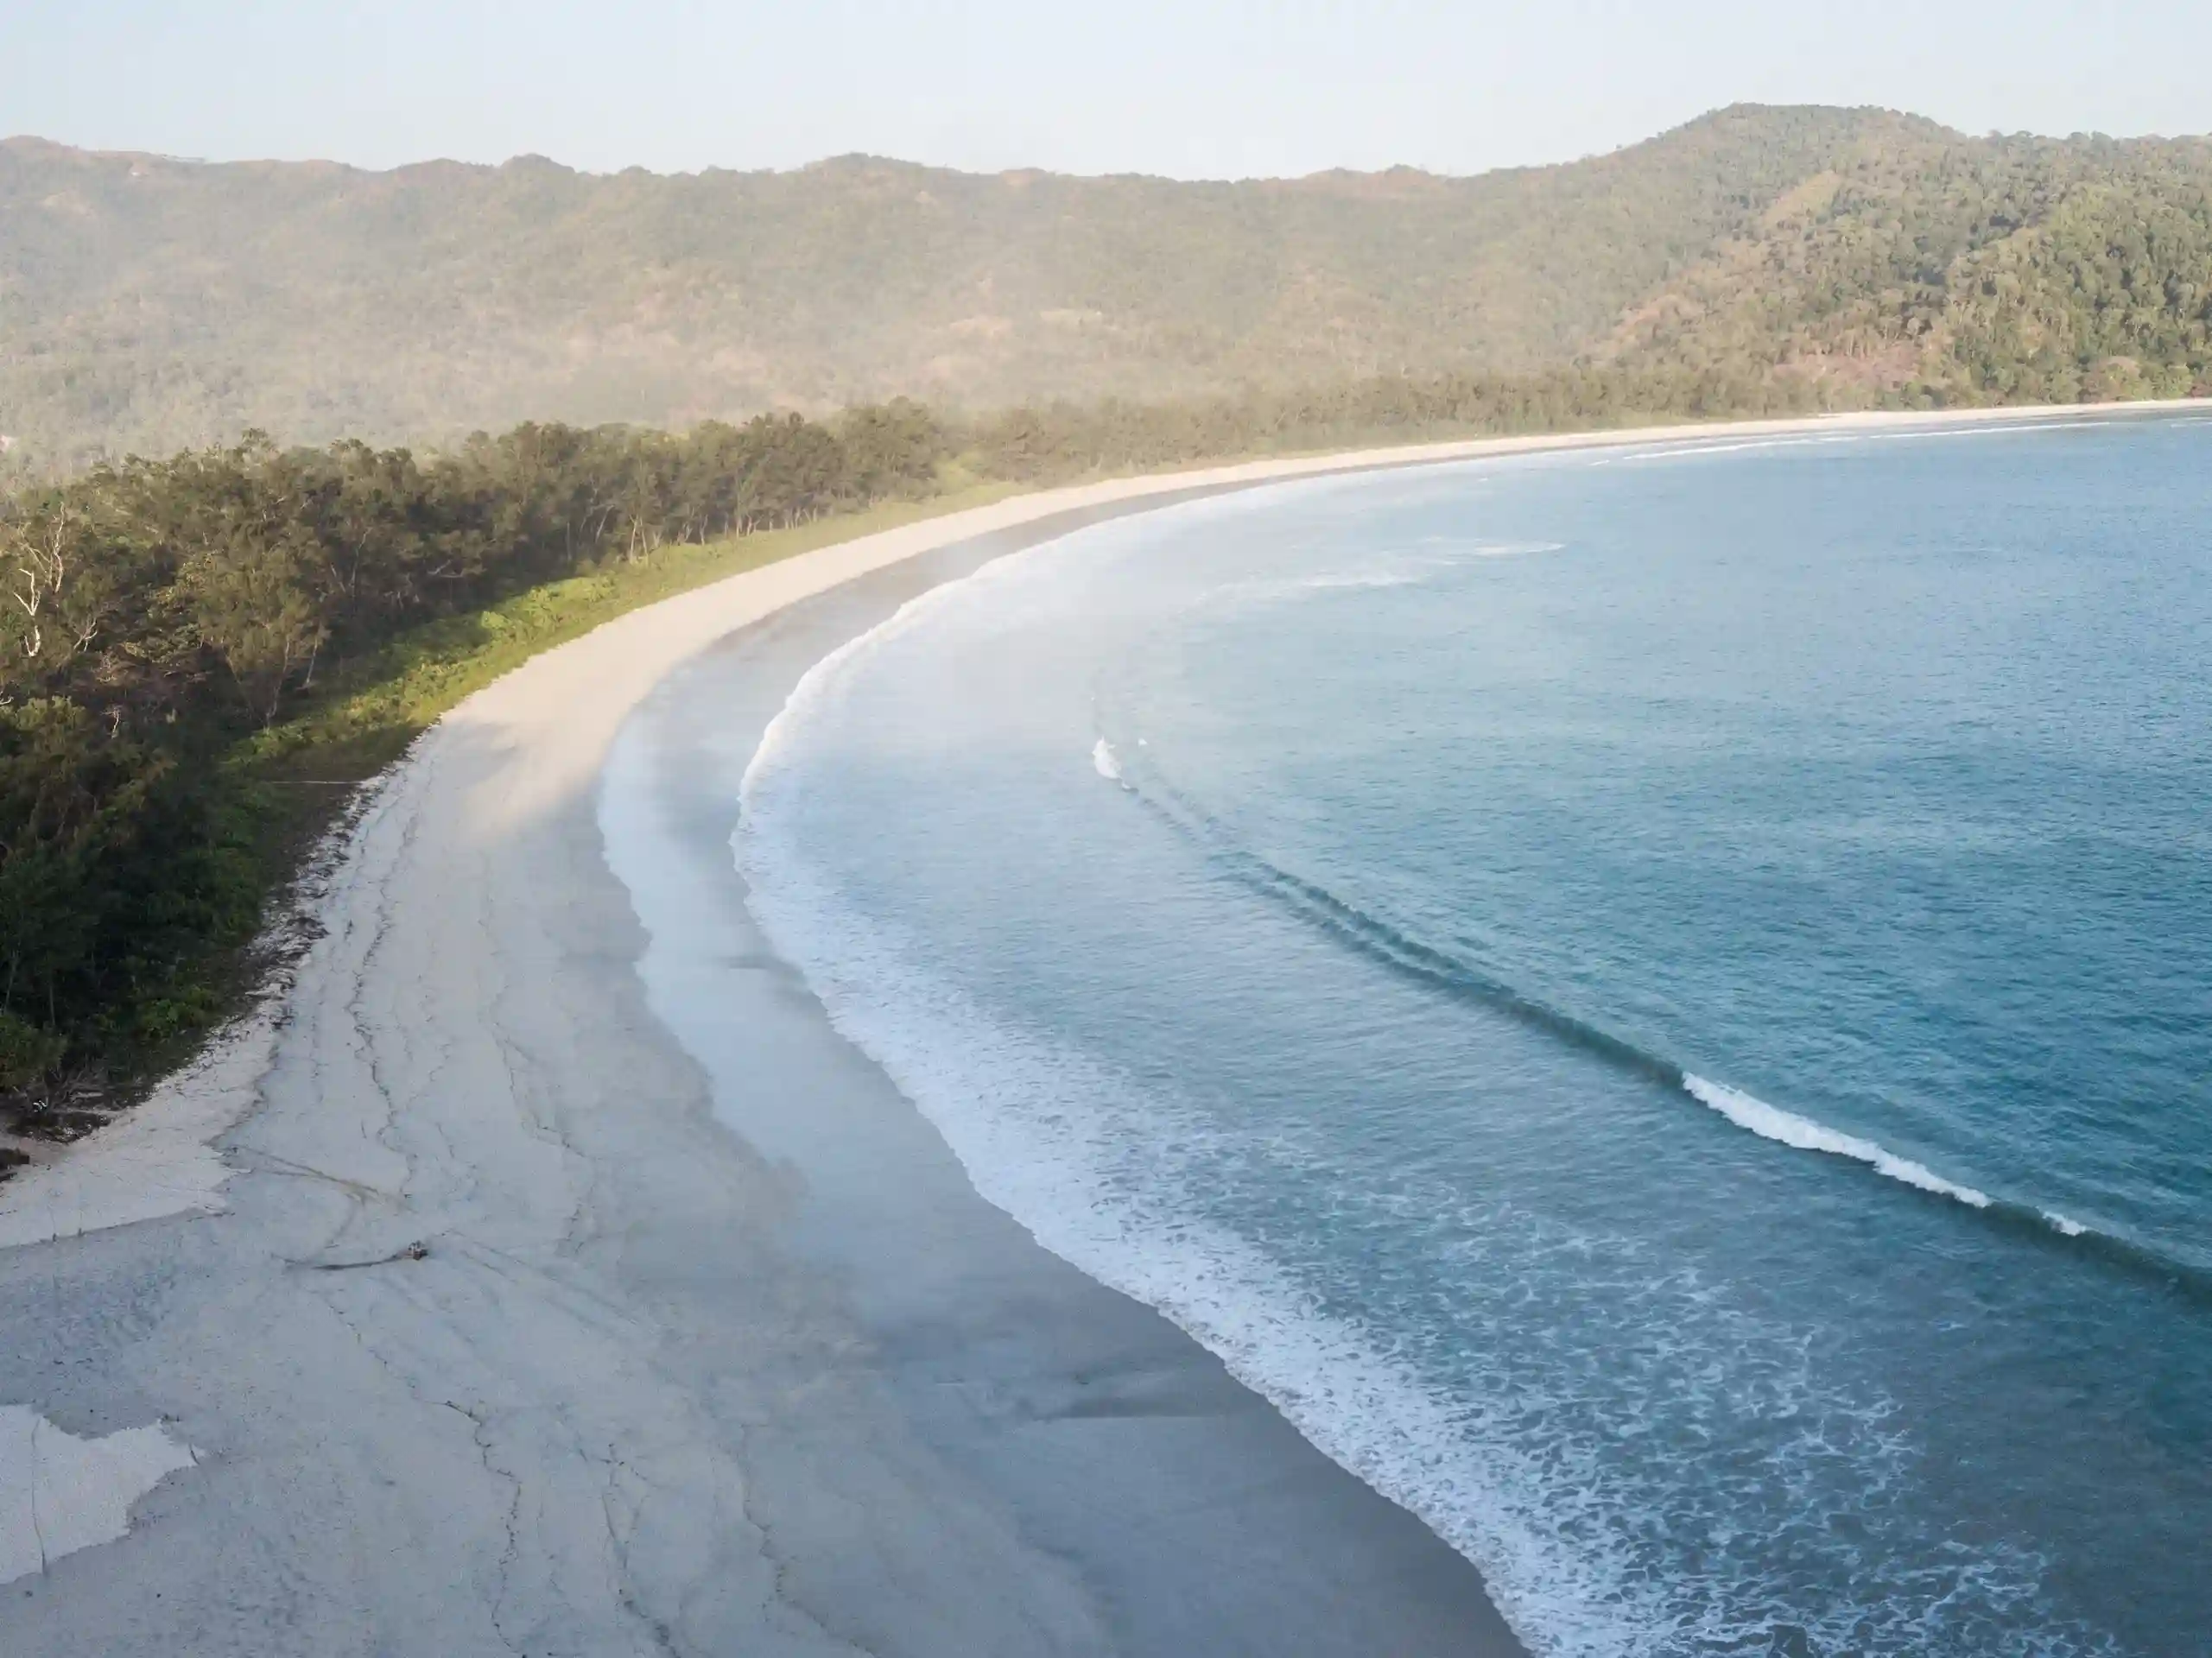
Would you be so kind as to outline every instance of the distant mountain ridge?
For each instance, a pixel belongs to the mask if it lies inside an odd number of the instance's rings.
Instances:
[[[1155,399],[1387,375],[1537,374],[1571,366],[1791,381],[1792,397],[1840,403],[2187,389],[2205,379],[2212,301],[2212,145],[2202,140],[1974,138],[1886,111],[1734,106],[1609,156],[1450,179],[1410,170],[1221,184],[1018,173],[986,176],[854,156],[785,173],[583,175],[534,156],[490,168],[437,161],[376,174],[326,162],[212,164],[76,150],[29,138],[0,141],[0,431],[44,465],[215,440],[256,424],[289,440],[436,440],[529,418],[675,425],[782,407],[814,411],[902,394],[975,409],[1061,397]]]

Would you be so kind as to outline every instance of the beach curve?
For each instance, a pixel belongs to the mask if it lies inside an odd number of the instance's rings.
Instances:
[[[873,1384],[822,1262],[783,1247],[776,1227],[797,1199],[790,1171],[720,1126],[700,1065],[662,1030],[636,979],[643,942],[629,892],[608,876],[592,797],[624,725],[669,674],[719,641],[814,597],[954,544],[1232,488],[1380,467],[1713,435],[1711,426],[1426,446],[1223,467],[1043,492],[901,528],[769,566],[636,612],[531,661],[454,710],[368,795],[317,904],[322,935],[263,1009],[136,1114],[0,1190],[1,1313],[23,1338],[0,1363],[0,1398],[84,1439],[169,1423],[197,1461],[143,1499],[126,1537],[70,1554],[0,1603],[0,1636],[13,1654],[193,1651],[1020,1652],[1130,1649],[1077,1564],[1038,1548],[989,1490],[954,1477]],[[1948,414],[1738,424],[1732,438],[1967,421]],[[790,1421],[802,1445],[762,1450]],[[772,1515],[758,1500],[765,1483],[787,1494]],[[1511,1649],[1471,1631],[1466,1651]],[[2048,420],[2048,408],[1981,417]]]

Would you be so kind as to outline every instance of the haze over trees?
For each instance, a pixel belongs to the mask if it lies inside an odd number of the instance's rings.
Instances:
[[[1738,106],[1607,157],[1455,180],[1406,171],[1226,184],[1026,174],[979,176],[854,156],[789,173],[582,175],[534,157],[490,168],[438,161],[377,174],[327,163],[212,165],[0,142],[0,421],[16,466],[64,470],[94,458],[231,441],[249,426],[296,441],[442,442],[529,420],[676,427],[789,408],[815,414],[905,395],[971,414],[1054,399],[1152,402],[1337,386],[1359,378],[1554,375],[1576,368],[1725,387],[1729,406],[1854,406],[2184,390],[2206,375],[2212,281],[2212,145],[2202,140],[1974,138],[1887,111]]]

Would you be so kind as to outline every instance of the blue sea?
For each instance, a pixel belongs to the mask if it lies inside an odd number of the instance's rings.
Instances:
[[[2114,1655],[2194,1658],[2212,1646],[2212,420],[2167,417],[1706,441],[1529,456],[1276,486],[1086,528],[932,592],[808,674],[747,773],[735,851],[760,919],[851,1035],[940,1129],[983,1193],[1061,1256],[1180,1322],[1327,1452],[1415,1512],[1475,1563],[1537,1655]]]

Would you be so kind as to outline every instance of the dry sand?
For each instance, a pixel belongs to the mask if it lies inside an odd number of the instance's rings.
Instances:
[[[0,1516],[22,1508],[41,1568],[0,1588],[0,1653],[42,1654],[887,1654],[1512,1652],[1471,1570],[1408,1518],[1327,1464],[1165,1323],[1051,1260],[967,1189],[948,1155],[747,930],[740,895],[719,887],[709,780],[745,720],[721,705],[705,731],[675,680],[624,750],[639,807],[602,827],[599,780],[625,722],[686,662],[791,605],[844,588],[737,643],[758,725],[798,671],[931,571],[906,562],[984,537],[1035,537],[1088,515],[1281,478],[1547,448],[1923,424],[1955,416],[1869,417],[1461,444],[1243,465],[1033,495],[827,548],[641,611],[530,662],[448,715],[372,793],[318,904],[324,933],[278,994],[132,1116],[0,1189],[0,1389],[21,1453],[0,1459]],[[698,1019],[700,974],[713,971],[719,1023]]]

